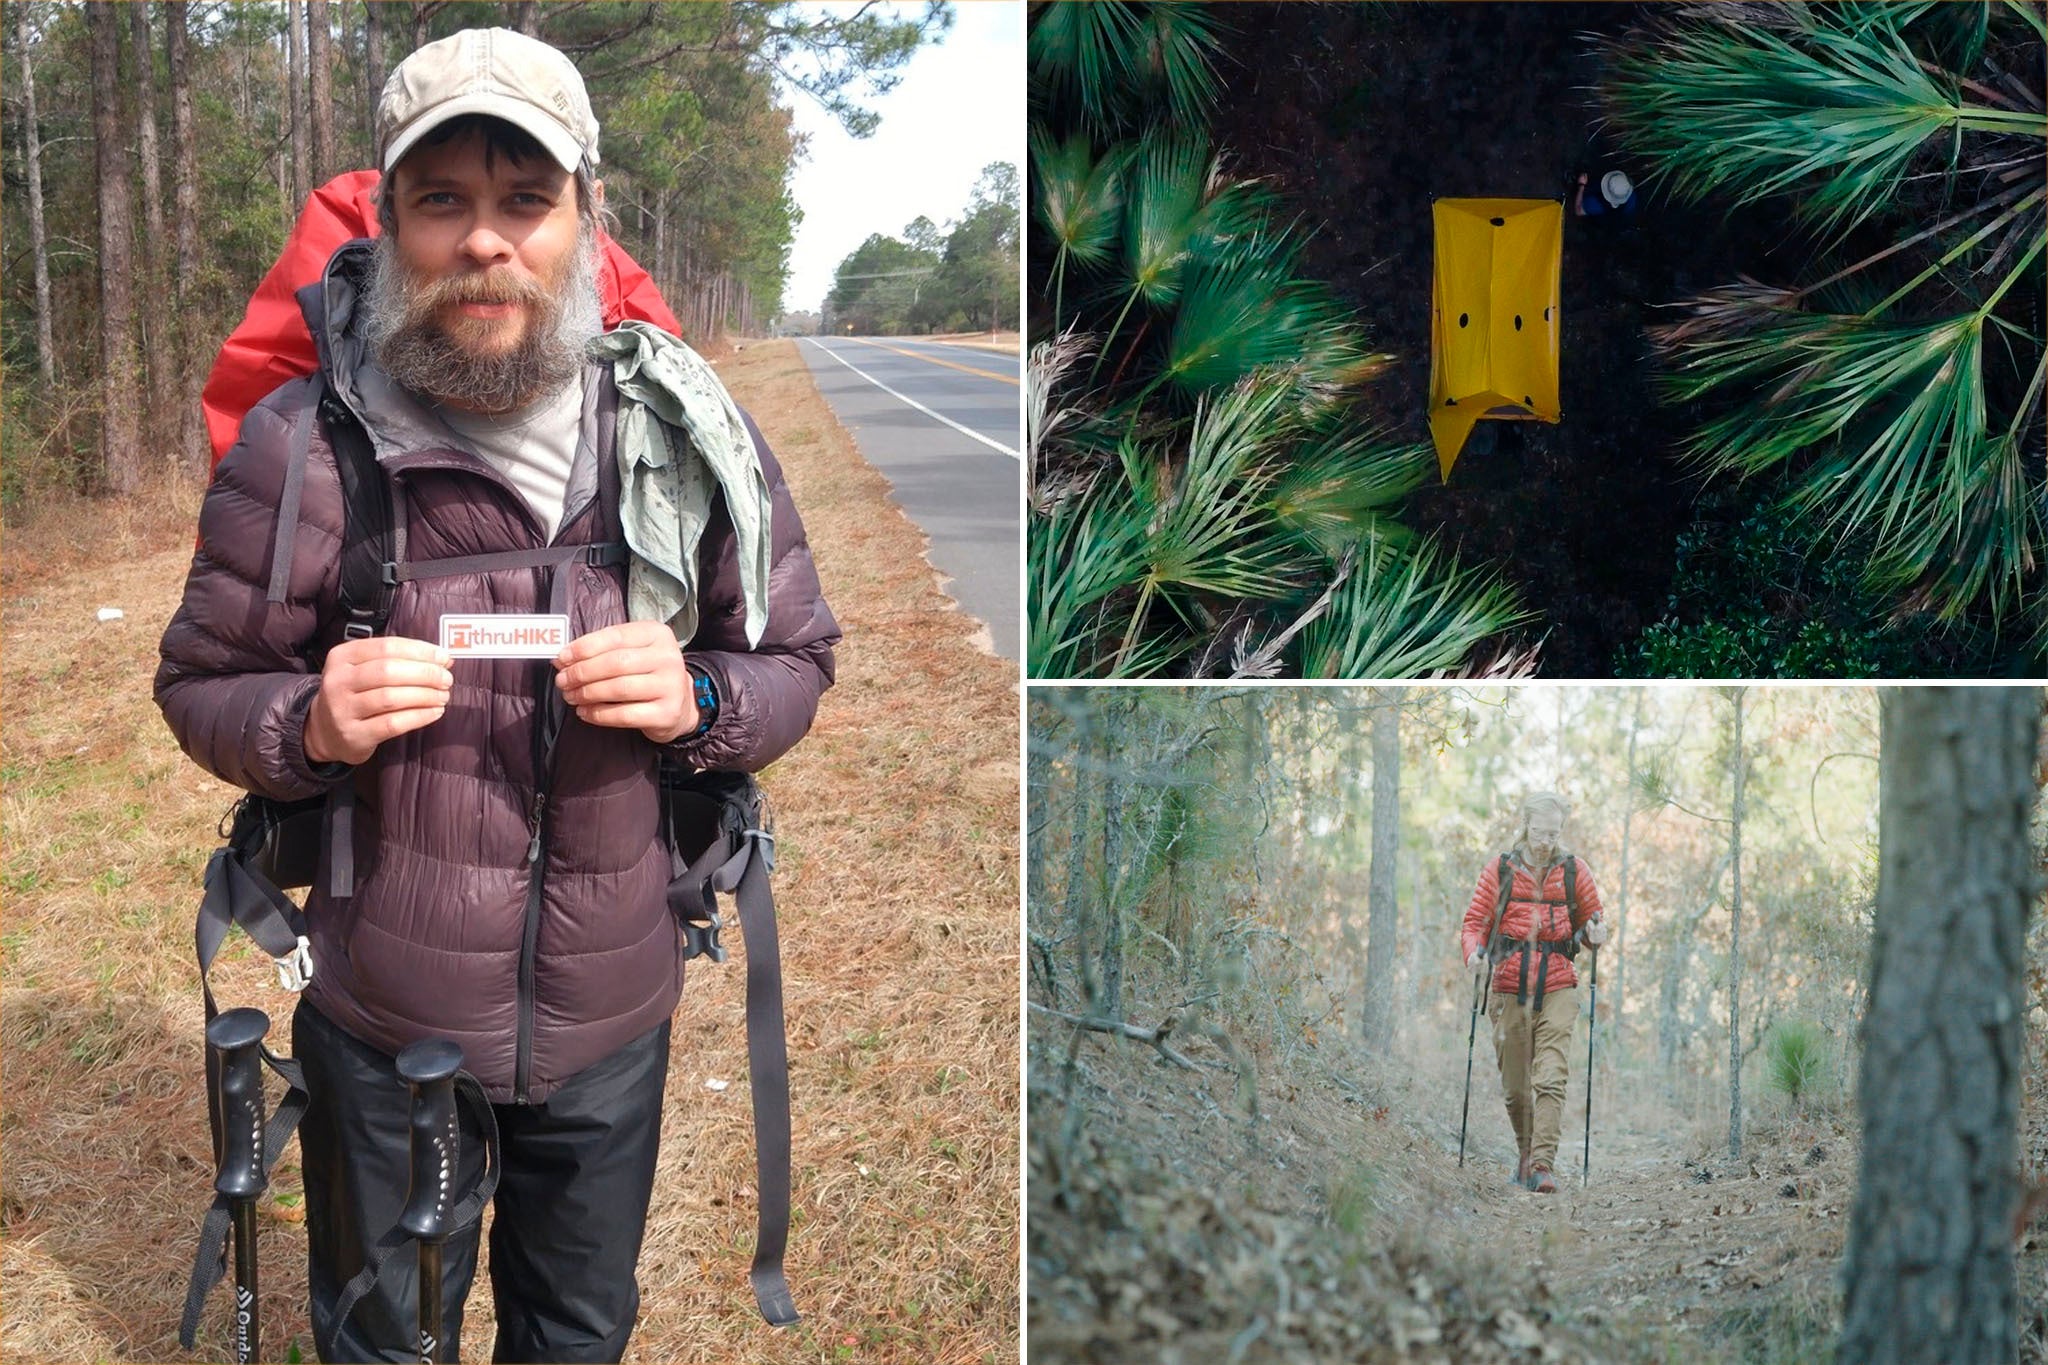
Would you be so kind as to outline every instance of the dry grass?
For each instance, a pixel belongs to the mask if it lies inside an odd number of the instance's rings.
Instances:
[[[811,738],[765,777],[780,823],[778,879],[792,1059],[796,1202],[789,1271],[804,1323],[783,1333],[761,1325],[745,1282],[755,1218],[739,963],[694,969],[678,1019],[659,1173],[640,1270],[644,1309],[628,1359],[722,1362],[1013,1361],[1017,1348],[1016,696],[1014,670],[968,645],[968,625],[933,588],[916,532],[829,413],[790,342],[750,345],[724,362],[725,378],[777,447],[806,518],[821,574],[848,638]],[[0,1350],[9,1360],[182,1360],[174,1330],[211,1179],[190,929],[202,868],[231,793],[180,754],[149,699],[156,642],[183,582],[195,492],[124,504],[70,505],[11,530],[5,550],[0,910],[1,1021]],[[288,1206],[275,1204],[263,1243],[267,1353],[310,1352],[302,1245]],[[239,936],[217,973],[225,1001],[261,1005],[283,1024],[290,1005]],[[489,1358],[489,1286],[480,1279],[470,1304],[463,1358]],[[200,1346],[225,1353],[226,1295],[217,1291]],[[299,1182],[293,1146],[273,1180],[288,1201]],[[124,607],[124,622],[95,624],[99,605]]]

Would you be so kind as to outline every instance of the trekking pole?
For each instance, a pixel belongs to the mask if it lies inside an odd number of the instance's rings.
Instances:
[[[458,1128],[453,1081],[463,1062],[461,1046],[448,1039],[425,1039],[407,1046],[396,1058],[398,1072],[411,1088],[410,1139],[410,1189],[399,1227],[418,1242],[418,1361],[425,1365],[440,1361],[443,1355],[442,1247],[450,1231],[454,1181],[458,1163]]]
[[[1590,1128],[1594,1079],[1594,1035],[1597,1030],[1597,978],[1599,951],[1595,948],[1590,970],[1589,1027],[1584,1146],[1582,1157],[1582,1189],[1590,1184]]]
[[[220,1108],[222,1120],[222,1145],[215,1189],[230,1200],[235,1259],[235,1360],[240,1365],[256,1361],[260,1341],[255,1204],[268,1185],[263,1165],[264,1102],[260,1048],[271,1022],[263,1011],[243,1006],[218,1015],[206,1027],[206,1043],[220,1054]]]
[[[1474,1049],[1476,1040],[1476,1020],[1481,1008],[1482,990],[1490,986],[1491,965],[1490,960],[1481,968],[1475,979],[1473,1008],[1468,1033],[1468,1059],[1461,1121],[1458,1164],[1461,1169],[1464,1163]]]

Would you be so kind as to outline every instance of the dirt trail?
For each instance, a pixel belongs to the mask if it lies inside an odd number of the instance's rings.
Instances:
[[[1110,1315],[1082,1328],[1104,1296],[1103,1269],[1084,1248],[1108,1232],[1136,1240],[1147,1263],[1182,1256],[1187,1236],[1170,1217],[1149,1228],[1145,1214],[1155,1183],[1203,1192],[1202,1225],[1225,1229],[1242,1219],[1235,1246],[1186,1261],[1217,1317],[1271,1318],[1271,1355],[1252,1349],[1242,1360],[1327,1359],[1358,1328],[1383,1332],[1380,1346],[1342,1359],[1421,1359],[1562,1358],[1612,1361],[1739,1358],[1826,1340],[1856,1163],[1851,1137],[1831,1119],[1750,1124],[1741,1162],[1726,1160],[1724,1143],[1696,1160],[1695,1124],[1649,1097],[1635,1097],[1626,1113],[1595,1113],[1593,1183],[1580,1186],[1584,1075],[1576,1070],[1567,1100],[1558,1194],[1543,1197],[1510,1184],[1513,1147],[1490,1067],[1475,1067],[1467,1164],[1457,1166],[1458,1099],[1464,1059],[1407,1052],[1415,1073],[1393,1073],[1342,1044],[1294,1045],[1259,1059],[1259,1117],[1247,1119],[1229,1070],[1188,1072],[1163,1066],[1142,1046],[1093,1040],[1082,1048],[1073,1095],[1087,1110],[1085,1142],[1033,1165],[1031,1327],[1034,1360],[1116,1359],[1080,1344],[1109,1329]],[[1219,1294],[1215,1269],[1273,1256],[1288,1266],[1267,1278],[1302,1280],[1287,1248],[1321,1238],[1351,1247],[1336,1263],[1385,1252],[1395,1273],[1379,1277],[1383,1300],[1350,1286],[1324,1318],[1297,1302],[1276,1317],[1271,1288],[1249,1273]],[[1115,1179],[1122,1229],[1083,1228],[1037,1185],[1090,1162],[1129,1164]],[[1061,1141],[1067,1113],[1056,1086],[1067,1030],[1034,1028],[1033,1146]],[[1147,1358],[1146,1340],[1124,1333],[1108,1336],[1126,1359]],[[1138,1302],[1174,1295],[1172,1274],[1153,1284],[1139,1277]],[[1145,1313],[1125,1290],[1116,1311]],[[1179,1359],[1162,1339],[1155,1358]],[[1595,1103],[1613,1106],[1605,1079]],[[1185,1302],[1157,1310],[1184,1318]]]

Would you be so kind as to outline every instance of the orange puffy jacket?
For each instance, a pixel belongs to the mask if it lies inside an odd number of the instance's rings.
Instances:
[[[295,296],[297,289],[318,279],[333,251],[349,240],[380,235],[374,193],[381,176],[376,170],[359,170],[335,177],[310,195],[279,258],[252,294],[245,316],[218,352],[201,398],[212,453],[210,467],[217,464],[236,441],[245,415],[282,383],[314,373],[318,356]],[[648,322],[680,336],[680,327],[648,275],[617,243],[600,230],[601,256],[598,275],[606,328],[630,319]]]
[[[1507,904],[1494,931],[1499,939],[1565,942],[1590,919],[1603,913],[1598,888],[1584,859],[1576,859],[1574,906],[1568,906],[1563,861],[1548,867],[1540,877],[1517,856],[1507,858],[1512,885]],[[1486,942],[1487,929],[1500,902],[1499,859],[1486,863],[1463,921],[1461,959]],[[1510,951],[1497,963],[1491,990],[1497,995],[1516,995],[1521,989],[1522,952]],[[1543,983],[1546,992],[1574,987],[1578,980],[1571,960],[1552,953]],[[1540,953],[1529,953],[1529,992],[1532,996],[1538,983]]]

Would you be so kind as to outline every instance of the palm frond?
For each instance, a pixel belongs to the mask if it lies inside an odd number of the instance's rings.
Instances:
[[[1510,587],[1488,568],[1462,568],[1430,540],[1410,551],[1378,564],[1366,559],[1339,592],[1327,613],[1309,625],[1301,640],[1301,672],[1307,678],[1398,679],[1460,669],[1484,640],[1528,618]]]
[[[1214,63],[1223,43],[1224,27],[1215,10],[1206,5],[1190,3],[1153,3],[1146,8],[1134,39],[1140,46],[1138,59],[1133,63],[1151,94],[1164,104],[1168,119],[1184,127],[1205,119],[1222,85]]]
[[[1089,140],[1081,134],[1056,143],[1042,130],[1033,130],[1029,159],[1038,190],[1033,207],[1059,250],[1076,265],[1089,269],[1101,268],[1114,258],[1122,210],[1122,194],[1119,173],[1124,156],[1117,148],[1097,157]]]
[[[1951,169],[1964,131],[2041,135],[2048,127],[2042,117],[1964,102],[1957,77],[1922,61],[1884,14],[1849,23],[1817,6],[1799,10],[1803,21],[1796,32],[1683,19],[1641,31],[1615,51],[1604,89],[1617,133],[1629,150],[1655,163],[1674,194],[1696,202],[1724,196],[1737,206],[1798,190],[1798,214],[1826,231],[1845,232],[1892,200],[1908,163],[1929,140],[1947,132]]]
[[[1036,7],[1031,15],[1028,47],[1033,99],[1043,109],[1077,110],[1082,126],[1108,134],[1116,132],[1122,103],[1136,77],[1132,64],[1141,23],[1138,9],[1122,0],[1101,0],[1085,4],[1054,3]]]
[[[1412,533],[1388,512],[1395,502],[1424,483],[1436,467],[1432,450],[1427,444],[1395,443],[1379,430],[1354,428],[1342,421],[1330,423],[1294,453],[1275,480],[1269,506],[1276,519],[1335,559],[1356,545],[1374,552],[1401,549],[1412,541]]]
[[[1299,396],[1291,382],[1259,375],[1203,404],[1194,418],[1184,457],[1154,515],[1154,531],[1147,545],[1148,581],[1167,592],[1200,591],[1242,598],[1271,598],[1287,591],[1302,562],[1299,552],[1277,532],[1268,510],[1273,454],[1289,430],[1288,412]],[[1149,488],[1139,487],[1139,497],[1150,497]]]
[[[1203,240],[1204,215],[1216,171],[1206,140],[1164,134],[1147,140],[1137,151],[1126,182],[1125,271],[1134,296],[1157,308],[1171,302],[1177,292],[1182,267]]]
[[[1032,678],[1084,677],[1096,670],[1106,629],[1103,606],[1107,598],[1137,582],[1145,572],[1146,525],[1136,506],[1120,486],[1109,486],[1060,505],[1044,516],[1034,516],[1026,545],[1031,589],[1027,667]]]
[[[1190,271],[1161,362],[1160,379],[1190,393],[1230,386],[1261,369],[1288,368],[1307,381],[1341,389],[1375,372],[1388,358],[1369,354],[1347,311],[1325,287],[1295,275],[1292,245],[1282,237],[1260,237],[1245,242],[1222,259]]]
[[[1990,430],[1983,373],[1985,312],[1908,325],[1877,322],[1861,317],[1783,311],[1739,337],[1693,343],[1665,385],[1682,402],[1725,388],[1734,389],[1738,404],[1709,422],[1687,444],[1687,453],[1711,470],[1747,475],[1786,465],[1795,470],[1786,501],[1801,515],[1845,534],[1868,534],[1875,546],[1869,572],[1875,585],[1932,590],[1944,615],[1953,615],[1981,593],[1989,593],[1995,612],[2018,598],[2022,579],[2038,562],[2041,528],[2012,430],[1999,437]]]

